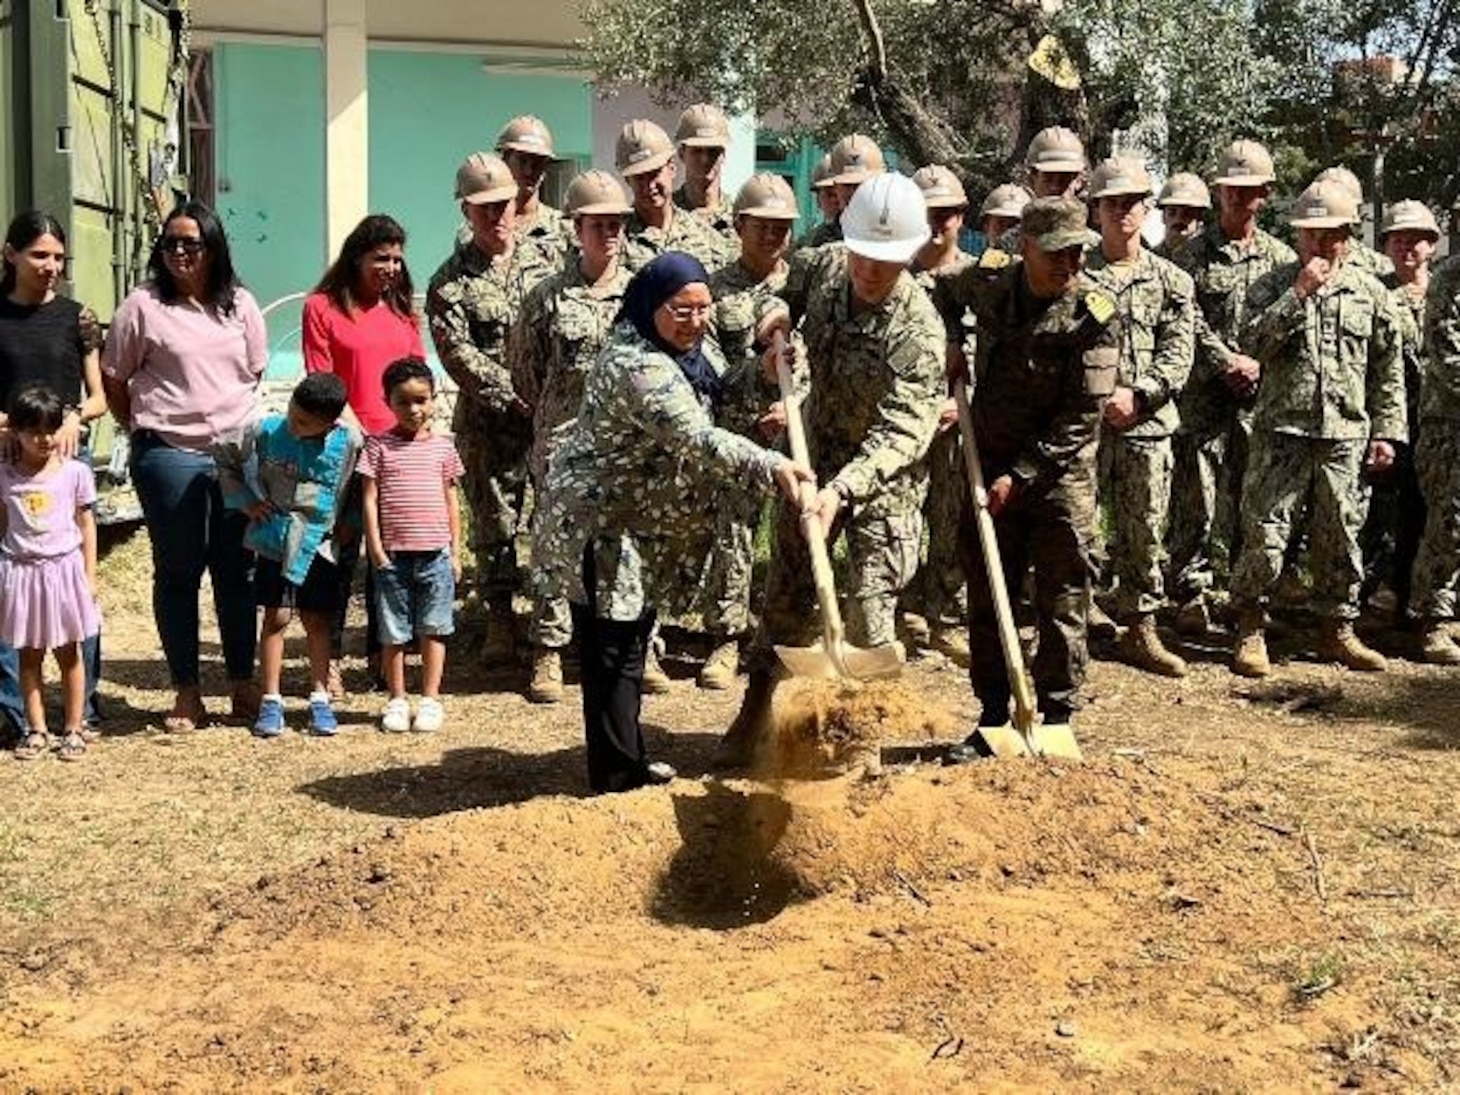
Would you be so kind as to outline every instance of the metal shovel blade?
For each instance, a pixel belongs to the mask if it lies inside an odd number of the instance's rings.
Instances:
[[[901,643],[895,642],[868,649],[862,649],[843,643],[835,654],[829,651],[822,642],[809,647],[775,646],[775,653],[792,676],[814,679],[851,679],[863,681],[896,677],[901,674],[905,658],[904,650]]]
[[[992,757],[1005,759],[1029,755],[1029,747],[1024,734],[1015,729],[1011,724],[994,727],[980,727],[974,732],[980,740],[983,748]]]
[[[1075,739],[1070,725],[1066,723],[1040,725],[1035,728],[1033,738],[1035,749],[1040,756],[1057,757],[1074,761],[1083,761],[1083,754]]]

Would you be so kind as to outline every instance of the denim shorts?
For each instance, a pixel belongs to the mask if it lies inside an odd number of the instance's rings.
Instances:
[[[393,646],[408,645],[414,637],[428,636],[441,637],[452,635],[454,629],[455,582],[449,548],[425,552],[403,551],[390,552],[391,564],[375,571],[375,587],[381,642]]]

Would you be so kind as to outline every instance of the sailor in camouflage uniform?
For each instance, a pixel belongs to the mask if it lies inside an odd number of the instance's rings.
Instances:
[[[798,214],[794,192],[780,175],[759,174],[746,181],[733,204],[741,254],[736,262],[712,274],[709,285],[716,302],[706,342],[726,364],[725,371],[746,378],[725,392],[716,415],[716,424],[764,444],[778,440],[784,434],[784,413],[777,385],[752,367],[765,350],[757,341],[758,324],[777,307],[789,271],[785,258],[790,245],[792,225]],[[704,586],[703,621],[715,644],[697,678],[700,688],[726,690],[733,684],[739,665],[741,640],[750,633],[753,598],[754,540],[762,509],[760,498],[729,499],[719,509],[716,534]]]
[[[1366,506],[1364,469],[1382,473],[1392,465],[1396,446],[1407,439],[1404,374],[1400,340],[1387,292],[1374,277],[1346,260],[1351,228],[1360,218],[1351,194],[1335,182],[1317,182],[1301,194],[1289,218],[1298,231],[1299,258],[1268,273],[1250,289],[1243,347],[1262,363],[1243,501],[1244,546],[1232,578],[1233,599],[1241,614],[1232,669],[1243,676],[1264,676],[1271,672],[1264,636],[1264,606],[1277,580],[1306,503],[1313,577],[1312,607],[1323,621],[1318,654],[1356,670],[1384,670],[1385,659],[1362,643],[1353,632],[1362,567],[1358,538]]]
[[[691,106],[681,113],[674,139],[685,171],[685,182],[674,192],[673,199],[677,209],[692,213],[733,247],[738,242],[732,204],[721,191],[721,176],[730,142],[729,123],[724,113],[712,104],[700,103]]]
[[[1017,244],[1018,229],[1024,208],[1033,197],[1028,190],[1018,184],[1006,183],[994,188],[985,199],[979,210],[978,228],[985,241],[984,249],[997,248],[999,241],[1007,236]]]
[[[880,148],[868,137],[858,134],[853,134],[839,140],[830,153],[830,181],[838,209],[845,210],[858,187],[869,178],[885,171],[885,158]],[[827,221],[813,229],[803,238],[800,248],[814,248],[841,241],[844,236],[839,216],[836,221]]]
[[[1204,182],[1194,174],[1182,172],[1171,175],[1155,201],[1161,211],[1165,235],[1155,252],[1158,256],[1169,260],[1187,243],[1201,234],[1205,218],[1212,208],[1210,194]]]
[[[916,184],[897,173],[880,173],[863,182],[842,217],[845,244],[797,252],[784,294],[789,311],[762,325],[763,342],[770,327],[785,330],[800,321],[807,351],[811,392],[802,409],[811,459],[823,485],[817,496],[817,514],[830,539],[846,532],[849,577],[844,590],[849,642],[863,647],[895,642],[897,598],[916,571],[921,538],[921,509],[927,482],[927,457],[946,390],[942,328],[935,310],[905,267],[929,237],[926,204]],[[751,657],[750,681],[742,707],[717,756],[722,764],[744,763],[767,724],[778,671],[771,649],[773,643],[804,644],[816,622],[809,555],[793,507],[781,507],[777,517],[764,610]]]
[[[632,271],[641,267],[656,255],[672,250],[690,254],[712,272],[735,259],[735,247],[694,214],[681,211],[674,202],[675,147],[663,129],[653,122],[639,119],[623,126],[616,143],[616,166],[632,191],[633,210],[626,224],[625,266]]]
[[[575,178],[568,187],[566,206],[578,245],[572,262],[528,292],[509,338],[509,359],[515,391],[532,410],[532,440],[527,462],[534,490],[540,497],[553,453],[572,431],[587,377],[601,348],[606,344],[630,277],[619,261],[623,247],[623,225],[631,207],[622,185],[608,172],[590,171]],[[528,635],[533,650],[528,699],[537,703],[557,703],[563,696],[561,653],[572,637],[571,617],[565,598],[536,598]],[[535,513],[534,528],[541,522]]]
[[[1021,262],[1000,251],[987,253],[940,294],[946,324],[960,317],[957,308],[970,303],[977,319],[971,412],[1007,587],[1018,590],[1032,565],[1039,638],[1031,673],[1045,725],[1069,725],[1087,668],[1086,615],[1095,522],[1095,458],[1102,408],[1116,385],[1120,323],[1114,301],[1081,271],[1085,253],[1094,242],[1083,201],[1066,198],[1040,198],[1026,205],[1021,224]],[[1008,725],[1011,695],[984,558],[971,504],[964,511],[960,537],[969,585],[970,677],[981,706],[980,727]],[[982,750],[977,732],[948,754],[953,763],[974,759]]]
[[[542,120],[532,115],[524,115],[510,120],[497,137],[496,149],[510,170],[518,187],[515,203],[514,229],[520,244],[536,247],[555,265],[560,265],[572,242],[571,227],[561,213],[541,200],[541,187],[548,166],[556,159],[550,130]]]
[[[830,153],[825,153],[813,171],[811,187],[821,218],[820,222],[808,229],[796,242],[796,248],[814,246],[813,235],[820,231],[833,231],[839,220],[841,208],[833,181],[834,171]]]
[[[1082,141],[1072,130],[1059,126],[1050,126],[1036,133],[1026,150],[1025,159],[1026,179],[1029,191],[1033,197],[1083,197],[1088,163]],[[1010,255],[1019,255],[1022,244],[1017,225],[1009,225],[997,240],[998,249]]]
[[[1355,235],[1350,244],[1350,252],[1348,260],[1363,270],[1381,279],[1394,273],[1393,265],[1388,256],[1372,247],[1359,235]],[[1323,170],[1314,178],[1314,182],[1334,182],[1340,185],[1351,197],[1356,208],[1363,210],[1365,198],[1361,181],[1353,171],[1341,164]]]
[[[1165,648],[1156,628],[1155,613],[1164,606],[1162,531],[1165,527],[1171,487],[1171,436],[1178,422],[1176,399],[1188,379],[1194,352],[1194,291],[1191,276],[1142,247],[1141,232],[1153,187],[1142,163],[1124,158],[1104,160],[1092,174],[1091,189],[1102,241],[1086,258],[1086,272],[1116,303],[1121,325],[1119,374],[1116,387],[1104,407],[1099,446],[1100,495],[1111,516],[1108,569],[1115,582],[1116,616],[1127,627],[1120,641],[1121,658],[1135,667],[1165,676],[1182,677],[1189,671],[1185,661]]]
[[[456,193],[472,233],[432,276],[425,306],[437,355],[459,388],[452,427],[466,472],[463,484],[472,512],[472,536],[480,594],[489,611],[483,657],[490,662],[510,659],[513,647],[512,597],[517,585],[515,538],[526,484],[525,460],[530,436],[531,410],[514,392],[506,354],[507,334],[529,289],[553,272],[552,260],[537,247],[520,244],[514,230],[517,186],[506,164],[493,154],[473,153],[458,171]]]
[[[927,536],[926,556],[905,600],[905,608],[927,620],[927,640],[928,646],[966,668],[968,661],[965,584],[958,547],[958,524],[967,487],[955,406],[950,395],[943,402],[936,434],[928,453],[929,485],[923,512]],[[921,190],[928,208],[930,237],[909,265],[915,280],[932,299],[938,280],[955,275],[974,260],[958,243],[968,205],[965,189],[956,175],[942,165],[928,165],[911,176]],[[969,314],[966,344],[971,344],[972,324]]]
[[[1268,198],[1274,177],[1272,159],[1261,144],[1241,139],[1225,150],[1215,182],[1220,216],[1177,253],[1174,261],[1194,279],[1196,295],[1196,350],[1191,372],[1178,401],[1179,425],[1174,444],[1174,463],[1167,543],[1170,562],[1167,588],[1178,604],[1177,627],[1182,634],[1205,636],[1211,625],[1209,601],[1218,586],[1216,547],[1225,546],[1230,567],[1240,549],[1240,504],[1251,426],[1251,409],[1260,374],[1260,363],[1241,349],[1239,338],[1246,318],[1248,289],[1273,268],[1295,260],[1292,249],[1258,227],[1258,214]]]
[[[620,323],[588,376],[577,420],[553,459],[542,506],[535,574],[541,597],[565,595],[570,603],[581,654],[589,784],[595,792],[620,791],[673,778],[672,768],[647,763],[639,718],[642,669],[655,606],[695,579],[715,526],[714,515],[728,493],[766,494],[774,483],[788,499],[799,497],[800,483],[813,479],[810,470],[739,435],[714,426],[709,410],[722,379],[699,350],[712,305],[706,273],[697,261],[677,252],[655,258],[630,282]]]

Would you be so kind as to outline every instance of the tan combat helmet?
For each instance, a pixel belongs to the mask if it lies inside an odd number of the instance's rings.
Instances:
[[[1087,221],[1088,211],[1085,203],[1075,198],[1046,197],[1031,200],[1024,208],[1020,229],[1022,236],[1031,239],[1040,250],[1049,253],[1076,247],[1087,247],[1099,242],[1099,236],[1088,229]]]
[[[1058,126],[1052,126],[1039,131],[1031,141],[1026,153],[1025,163],[1030,170],[1043,172],[1076,174],[1085,170],[1088,166],[1083,144],[1078,136],[1070,129]]]
[[[480,151],[470,155],[457,171],[455,197],[460,200],[475,205],[506,201],[516,197],[517,185],[506,163],[493,153]]]
[[[511,150],[555,159],[552,136],[546,124],[534,115],[523,115],[511,119],[498,135],[496,147],[499,152]]]
[[[1251,140],[1236,140],[1223,153],[1217,174],[1213,181],[1217,186],[1254,187],[1269,185],[1275,181],[1275,172],[1272,157],[1262,144]]]
[[[685,109],[679,119],[674,139],[677,146],[727,148],[730,143],[730,133],[728,119],[718,107],[708,103],[698,103]]]
[[[769,173],[761,173],[753,176],[742,186],[735,199],[733,208],[734,216],[749,215],[766,219],[793,220],[800,216],[795,195],[787,181],[780,175]]]
[[[920,189],[929,208],[963,208],[969,204],[964,186],[956,175],[945,166],[934,164],[922,167],[911,176],[913,181]]]
[[[1432,211],[1422,202],[1415,200],[1402,200],[1391,205],[1386,212],[1380,232],[1380,238],[1394,231],[1416,231],[1428,234],[1433,242],[1438,242],[1440,235],[1438,223]]]
[[[657,170],[674,157],[675,146],[665,131],[651,120],[637,119],[626,124],[621,130],[617,139],[615,157],[616,167],[623,176],[628,177]]]
[[[1006,183],[995,188],[984,201],[979,211],[980,220],[992,216],[1019,219],[1028,203],[1033,199],[1028,190],[1018,184]]]
[[[632,205],[621,183],[609,172],[594,169],[576,176],[570,183],[567,189],[564,212],[570,216],[595,215],[628,215],[632,210]]]
[[[813,172],[811,187],[815,190],[830,188],[834,185],[834,172],[831,155],[828,153],[823,155]]]
[[[885,160],[881,149],[869,138],[859,134],[853,134],[838,141],[831,151],[831,181],[835,184],[859,184],[874,175],[885,171]]]
[[[1156,203],[1158,207],[1164,208],[1170,206],[1211,210],[1212,205],[1209,191],[1204,182],[1194,174],[1182,172],[1171,176],[1161,190]]]
[[[1289,223],[1296,228],[1331,228],[1355,225],[1359,223],[1358,203],[1350,189],[1336,179],[1317,179],[1306,188],[1295,202],[1290,212]]]
[[[1346,167],[1340,165],[1336,165],[1323,170],[1314,178],[1313,182],[1333,182],[1344,188],[1353,198],[1356,205],[1361,205],[1364,200],[1363,186],[1356,174]]]
[[[1120,156],[1105,159],[1097,166],[1092,174],[1089,188],[1091,200],[1096,200],[1106,197],[1129,195],[1152,196],[1153,189],[1150,177],[1144,165],[1136,158]]]

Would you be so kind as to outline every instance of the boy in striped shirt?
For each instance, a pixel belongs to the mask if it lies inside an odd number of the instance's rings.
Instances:
[[[390,696],[382,715],[382,729],[389,732],[440,730],[445,717],[439,695],[445,660],[445,638],[453,633],[455,585],[460,576],[461,519],[456,485],[465,471],[450,436],[432,431],[436,380],[426,362],[408,357],[389,365],[382,376],[387,402],[396,418],[396,426],[367,440],[359,471],[363,478],[363,504],[367,548],[376,573],[376,599],[383,650],[382,661]],[[414,638],[420,642],[422,696],[413,720],[405,688],[405,648]]]

